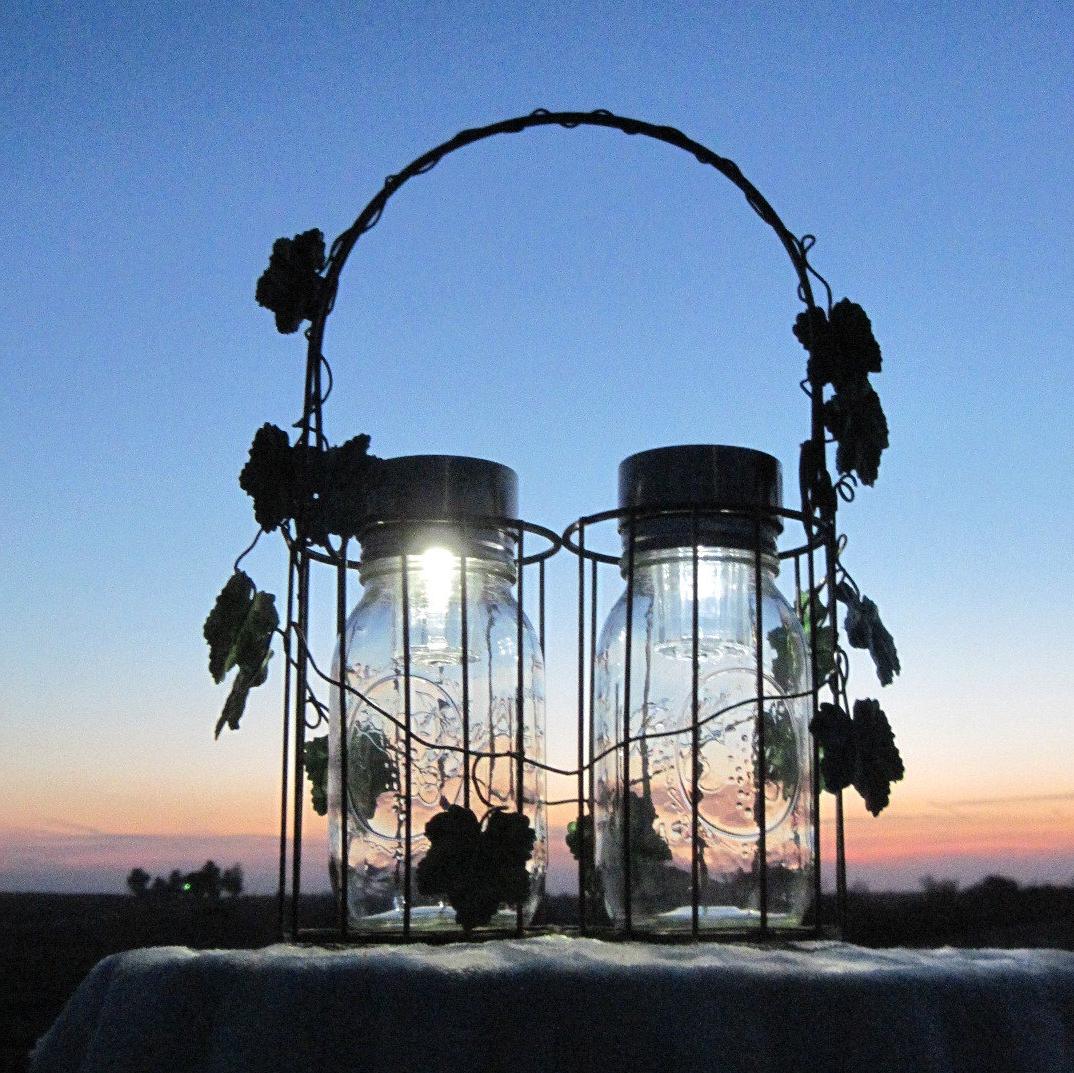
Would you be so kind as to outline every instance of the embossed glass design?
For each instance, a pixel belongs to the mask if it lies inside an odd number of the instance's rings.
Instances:
[[[447,804],[468,805],[481,820],[491,808],[524,811],[538,836],[529,866],[530,895],[522,910],[528,924],[543,891],[546,858],[545,775],[528,763],[523,769],[523,801],[518,800],[517,734],[518,635],[514,564],[503,556],[482,559],[479,543],[466,558],[466,662],[469,717],[463,716],[464,673],[462,559],[452,534],[443,534],[418,552],[372,558],[360,568],[364,594],[346,624],[347,686],[346,737],[349,743],[347,809],[349,920],[356,928],[399,928],[407,895],[405,862],[409,853],[411,928],[454,929],[456,916],[450,906],[417,893],[416,868],[428,847],[424,825]],[[523,615],[523,743],[527,757],[544,760],[544,671],[540,647],[528,620]],[[340,719],[338,691],[332,691],[328,797],[331,874],[336,883],[342,860],[342,796],[340,782]],[[408,590],[411,731],[411,793],[406,795],[403,562]],[[515,926],[516,910],[500,908],[490,927]],[[495,543],[506,548],[511,539],[501,531]],[[410,841],[406,836],[407,810],[410,814]],[[339,675],[338,651],[333,676]]]
[[[698,667],[698,785],[699,929],[756,927],[759,915],[759,795],[764,794],[769,926],[776,928],[800,924],[811,900],[813,836],[809,680],[806,642],[797,616],[776,587],[777,558],[763,553],[761,575],[765,738],[764,777],[758,779],[756,554],[750,550],[705,546],[698,549],[697,575]],[[624,838],[624,688],[626,679],[627,599],[625,592],[606,619],[596,653],[596,751],[599,758],[596,788],[596,859],[607,911],[615,924],[625,923],[627,903],[625,841],[629,841],[631,925],[669,931],[692,928],[694,570],[692,547],[668,547],[635,553],[630,669],[628,840]]]

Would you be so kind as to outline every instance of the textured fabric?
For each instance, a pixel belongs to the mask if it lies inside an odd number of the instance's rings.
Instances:
[[[1006,1073],[1074,1071],[1074,954],[1053,951],[871,950],[828,942],[765,947],[622,944],[555,936],[469,945],[321,949],[280,945],[257,951],[194,952],[183,948],[156,948],[115,955],[95,966],[34,1054],[32,1073],[63,1073],[335,1071],[511,1073],[661,1071],[929,1073],[1000,1070]]]

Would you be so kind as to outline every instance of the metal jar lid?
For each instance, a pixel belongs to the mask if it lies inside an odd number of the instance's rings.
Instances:
[[[488,556],[501,560],[513,558],[514,536],[503,529],[489,524],[489,519],[515,519],[518,511],[518,475],[510,468],[485,459],[448,455],[411,455],[384,459],[377,468],[376,486],[372,497],[374,519],[361,535],[364,559],[426,550],[430,545],[446,546],[460,554]]]
[[[776,553],[776,539],[783,527],[781,517],[771,511],[782,506],[781,464],[775,457],[753,449],[720,445],[682,445],[652,449],[629,456],[619,465],[619,506],[635,509],[635,551],[640,551],[691,546],[694,531],[690,512],[694,510],[698,545],[757,550],[759,529],[761,552]],[[626,547],[630,521],[626,517],[618,523]],[[681,511],[685,513],[660,515],[660,511]]]

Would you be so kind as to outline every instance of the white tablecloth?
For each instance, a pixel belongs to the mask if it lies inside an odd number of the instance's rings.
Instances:
[[[578,1069],[603,1073],[732,1071],[834,1073],[950,1073],[957,1070],[1056,1073],[1074,1070],[1074,954],[1054,951],[869,950],[829,941],[767,947],[624,944],[551,936],[468,945],[323,949],[280,945],[257,951],[195,951],[172,947],[134,951],[106,958],[88,975],[34,1054],[33,1073],[97,1073],[217,1071],[318,1071],[523,1073]]]

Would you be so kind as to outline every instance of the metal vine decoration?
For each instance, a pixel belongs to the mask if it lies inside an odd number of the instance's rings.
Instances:
[[[233,667],[238,670],[216,729],[238,727],[249,690],[266,681],[273,636],[281,633],[285,660],[285,710],[291,702],[292,674],[296,700],[296,784],[302,777],[304,731],[324,721],[327,710],[310,685],[310,669],[321,676],[307,648],[310,561],[319,560],[346,568],[348,544],[375,513],[378,463],[365,434],[333,447],[323,433],[323,407],[331,390],[332,374],[322,348],[327,319],[334,306],[342,271],[358,240],[379,222],[389,199],[411,180],[432,170],[444,157],[487,138],[542,127],[602,127],[651,138],[688,153],[732,182],[784,246],[797,276],[797,295],[803,306],[792,331],[807,353],[806,374],[800,385],[810,401],[810,436],[801,446],[799,474],[802,514],[809,544],[824,547],[827,573],[816,585],[798,594],[798,609],[811,643],[812,681],[829,687],[832,701],[821,704],[812,724],[825,788],[836,795],[840,837],[842,829],[842,790],[853,784],[874,814],[888,804],[890,785],[904,772],[887,719],[876,700],[847,701],[847,657],[839,642],[836,602],[846,607],[844,628],[849,645],[870,651],[882,685],[901,669],[893,640],[881,620],[875,603],[861,592],[840,561],[846,541],[836,533],[837,502],[852,502],[858,483],[873,486],[888,439],[887,421],[870,376],[881,372],[881,353],[863,308],[845,298],[835,303],[830,286],[809,261],[813,235],[795,236],[737,165],[673,128],[608,113],[539,111],[462,132],[428,151],[388,178],[354,221],[326,250],[323,233],[315,229],[275,242],[268,267],[256,284],[256,301],[274,314],[278,331],[293,334],[308,320],[303,410],[294,444],[285,430],[267,424],[257,431],[239,483],[253,500],[259,534],[239,559],[205,624],[212,678],[220,683]],[[281,630],[273,596],[258,591],[239,565],[261,535],[279,528],[285,536],[290,562],[285,628]],[[324,758],[316,748],[308,759],[315,801],[323,797]],[[836,480],[829,474],[827,445],[834,443]],[[300,786],[295,785],[296,832],[300,832]],[[816,304],[813,282],[823,289],[824,304]],[[308,707],[317,714],[312,724],[307,722]]]

